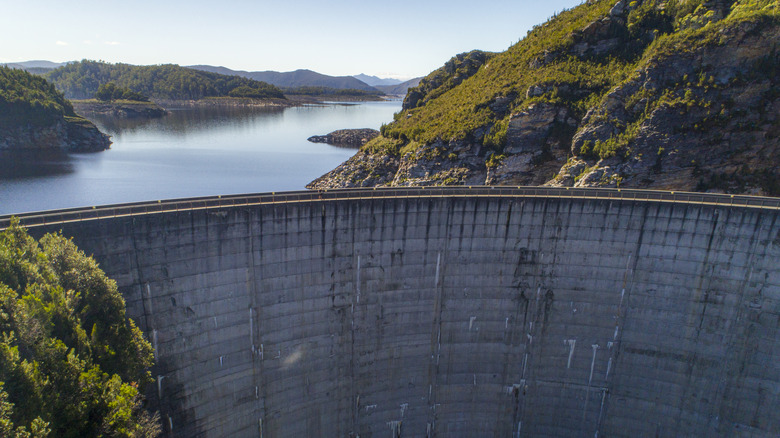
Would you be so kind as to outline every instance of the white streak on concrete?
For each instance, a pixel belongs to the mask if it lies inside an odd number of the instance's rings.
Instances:
[[[590,387],[592,380],[594,371],[596,355],[597,355],[597,350],[599,349],[599,345],[597,344],[593,344],[592,346],[593,352],[592,361],[590,369],[590,374],[588,382],[588,387]]]
[[[400,437],[400,435],[401,421],[389,421],[391,422],[387,422],[392,434],[391,436],[392,438],[396,438]]]
[[[440,271],[441,257],[441,253],[440,251],[437,255],[436,275],[435,280],[435,285],[438,286],[440,285]]]
[[[476,316],[471,316],[470,318],[469,327],[469,331],[471,331],[473,327],[473,324],[476,319]]]
[[[253,333],[253,310],[250,306],[249,311],[249,317],[250,337],[250,344],[252,345],[252,349],[254,352],[254,347],[253,338],[254,340]]]
[[[157,331],[158,330],[154,329],[152,331],[153,345],[154,357],[156,361],[158,357],[158,342]]]
[[[360,287],[360,255],[357,256],[356,285],[356,300],[359,305],[360,300],[360,296],[361,292]]]
[[[215,316],[214,315],[213,320],[215,328],[219,327],[218,326],[217,321],[217,317]]]
[[[157,376],[157,380],[158,398],[161,399],[162,397],[161,381],[166,377],[162,375],[159,375]]]
[[[564,344],[569,346],[570,351],[569,352],[567,364],[567,368],[570,368],[576,342],[576,340],[572,339],[568,339],[570,340],[564,340]]]
[[[148,283],[146,283],[146,288],[147,296],[150,300],[150,310],[149,308],[150,313],[154,313],[153,312],[151,308],[151,295],[150,284]]]
[[[400,412],[401,418],[403,418],[406,410],[408,407],[408,403],[404,403],[400,405]]]
[[[171,433],[172,431],[173,433],[173,425],[172,418],[169,414],[168,416],[168,420]]]
[[[600,425],[604,409],[605,402],[607,391],[603,389],[602,390],[602,397],[599,414],[597,422],[597,429],[596,429],[594,437],[598,438],[599,434]]]
[[[525,376],[528,358],[528,353],[525,353],[524,355],[522,369],[522,374],[521,376],[524,380]]]
[[[220,366],[224,365],[223,364],[223,356],[220,356],[219,359]]]
[[[507,318],[509,317],[505,318],[505,329],[509,328],[508,327],[508,322],[509,318]]]

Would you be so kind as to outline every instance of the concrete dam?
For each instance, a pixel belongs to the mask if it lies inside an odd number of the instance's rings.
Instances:
[[[33,235],[59,230],[97,260],[126,298],[129,314],[145,332],[155,351],[154,383],[146,390],[150,406],[160,411],[165,437],[523,437],[710,436],[763,437],[780,435],[780,202],[771,198],[597,189],[465,187],[297,192],[153,202],[20,215]]]

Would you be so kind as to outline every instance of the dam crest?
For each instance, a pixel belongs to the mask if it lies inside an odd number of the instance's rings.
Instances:
[[[32,234],[61,230],[115,279],[127,303],[127,310],[152,343],[157,361],[147,395],[151,407],[160,410],[165,437],[367,437],[778,436],[780,427],[780,200],[772,198],[624,190],[486,187],[312,191],[216,197],[130,204],[19,215]]]

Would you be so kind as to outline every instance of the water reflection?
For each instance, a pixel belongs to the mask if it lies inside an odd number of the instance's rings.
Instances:
[[[209,195],[264,192],[303,189],[307,183],[334,168],[354,154],[355,150],[308,142],[308,137],[346,128],[377,128],[393,119],[393,113],[400,108],[400,102],[371,102],[354,105],[324,105],[278,108],[227,107],[174,109],[166,117],[149,120],[134,120],[92,117],[103,131],[112,135],[113,144],[109,150],[92,154],[33,153],[0,158],[0,214],[4,214],[72,207]]]
[[[261,119],[267,123],[282,118],[285,108],[280,108],[215,106],[216,107],[178,107],[168,108],[169,114],[160,118],[117,118],[109,115],[91,114],[85,116],[95,123],[103,131],[113,136],[136,133],[142,131],[155,131],[175,136],[185,136],[192,133],[228,127],[232,129],[239,129],[253,125]]]
[[[66,153],[59,151],[46,150],[44,151],[6,151],[0,152],[0,178],[5,179],[17,179],[32,178],[44,176],[51,176],[68,174],[74,172],[73,164],[70,156]]]

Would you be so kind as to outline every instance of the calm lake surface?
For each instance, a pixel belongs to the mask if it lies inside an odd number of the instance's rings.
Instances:
[[[173,109],[165,118],[142,121],[92,118],[102,131],[112,136],[113,143],[110,150],[91,154],[71,154],[66,156],[4,157],[0,166],[0,215],[62,208],[211,195],[300,190],[309,182],[334,168],[354,154],[357,150],[307,142],[307,137],[347,128],[379,128],[381,124],[392,121],[393,114],[401,109],[401,101],[333,104],[279,109],[224,108]]]

